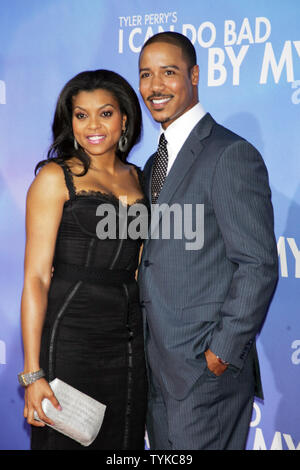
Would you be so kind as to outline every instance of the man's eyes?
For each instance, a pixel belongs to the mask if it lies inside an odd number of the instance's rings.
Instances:
[[[175,75],[175,71],[170,69],[171,70],[166,70],[162,73],[164,73],[164,75],[168,76]],[[151,75],[151,73],[149,72],[145,72],[141,73],[140,77],[141,79],[150,77]]]

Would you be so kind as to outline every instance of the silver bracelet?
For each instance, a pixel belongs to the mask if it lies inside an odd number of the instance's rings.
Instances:
[[[18,378],[19,382],[23,387],[27,387],[29,385],[33,383],[39,379],[45,376],[45,371],[44,373],[43,369],[39,369],[38,371],[26,373],[23,372],[18,374]]]

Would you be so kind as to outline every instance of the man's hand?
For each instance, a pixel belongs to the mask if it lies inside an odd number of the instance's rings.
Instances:
[[[228,366],[224,364],[221,363],[216,355],[209,349],[205,350],[205,355],[208,369],[212,372],[217,376],[219,376],[226,370]]]

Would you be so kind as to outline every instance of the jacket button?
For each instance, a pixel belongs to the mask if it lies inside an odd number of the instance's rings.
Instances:
[[[145,260],[144,262],[144,266],[146,267],[150,266],[150,261],[149,260]]]

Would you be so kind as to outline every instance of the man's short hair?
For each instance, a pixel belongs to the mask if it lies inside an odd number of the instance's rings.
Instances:
[[[195,48],[191,42],[187,37],[182,34],[175,32],[161,32],[163,33],[158,33],[148,39],[143,46],[140,55],[144,49],[149,45],[154,43],[163,42],[174,45],[181,48],[184,57],[187,63],[189,69],[190,69],[197,64],[197,60]]]

